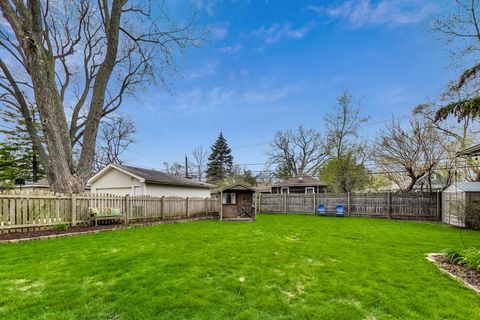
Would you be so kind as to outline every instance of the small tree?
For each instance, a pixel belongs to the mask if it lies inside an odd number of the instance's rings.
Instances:
[[[369,182],[369,172],[363,164],[357,162],[354,156],[350,153],[342,155],[338,158],[334,158],[328,161],[320,173],[321,181],[327,184],[329,190],[340,193],[344,193],[356,191],[363,189]]]
[[[432,171],[446,155],[445,148],[441,137],[436,130],[417,119],[411,119],[407,126],[402,126],[399,122],[394,120],[380,133],[374,158],[378,167],[385,172],[385,176],[393,182],[404,192],[408,192],[412,190],[419,179]]]
[[[215,143],[211,147],[211,153],[208,159],[207,170],[207,178],[209,182],[215,183],[227,177],[232,176],[233,170],[233,157],[231,154],[231,150],[227,142],[222,133],[221,132]]]
[[[358,143],[358,133],[362,124],[368,121],[369,117],[362,115],[362,109],[358,102],[355,102],[352,94],[346,89],[338,98],[333,113],[329,113],[324,116],[324,120],[327,130],[332,149],[332,156],[338,158],[345,154],[352,152],[362,151],[365,149],[362,143]]]
[[[194,148],[192,152],[193,163],[192,163],[194,170],[195,170],[198,181],[202,181],[204,180],[207,168],[207,162],[208,156],[206,150],[201,146],[199,146]]]

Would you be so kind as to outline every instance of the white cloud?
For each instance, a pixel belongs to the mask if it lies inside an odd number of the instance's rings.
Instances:
[[[207,76],[211,76],[216,74],[218,69],[218,62],[208,62],[199,68],[192,71],[188,75],[188,77],[193,79],[195,78],[199,78]]]
[[[217,22],[219,23],[215,23],[207,25],[207,29],[212,38],[217,39],[223,39],[228,35],[230,24],[226,22]]]
[[[286,85],[282,87],[273,89],[270,88],[266,88],[258,90],[253,90],[246,92],[242,94],[242,99],[245,103],[256,104],[261,103],[272,102],[280,100],[286,97],[291,94],[295,93],[299,91],[298,85],[292,84],[290,85]]]
[[[202,112],[215,110],[219,108],[233,108],[259,105],[272,103],[287,98],[292,94],[298,93],[300,89],[297,84],[289,84],[281,87],[265,86],[258,88],[242,91],[216,86],[208,88],[197,87],[187,90],[179,92],[175,95],[161,94],[157,95],[143,105],[146,108],[150,111],[156,111],[167,114],[176,114],[179,112]],[[246,70],[240,70],[241,74]]]
[[[433,2],[425,0],[420,1],[416,0],[381,0],[377,1],[369,0],[348,0],[338,5],[330,6],[323,6],[311,5],[306,8],[318,14],[346,20],[354,28],[360,28],[375,25],[384,25],[397,26],[417,23],[425,19],[435,11],[436,7]]]
[[[239,51],[243,46],[241,44],[237,43],[235,44],[219,48],[218,50],[223,53],[235,53]]]
[[[300,39],[304,37],[313,27],[313,23],[309,23],[301,28],[293,28],[291,24],[287,23],[281,24],[275,23],[268,27],[263,26],[256,30],[252,31],[251,35],[259,37],[264,38],[267,43],[271,43],[276,42],[283,39]]]

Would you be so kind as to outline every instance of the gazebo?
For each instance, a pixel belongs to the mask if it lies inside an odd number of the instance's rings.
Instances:
[[[241,183],[237,183],[226,187],[220,190],[220,220],[235,221],[256,221],[256,209],[254,203],[254,196],[257,191],[253,188]]]

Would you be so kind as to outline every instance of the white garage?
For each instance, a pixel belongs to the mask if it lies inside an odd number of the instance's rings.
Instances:
[[[159,197],[176,197],[205,198],[210,197],[210,191],[214,186],[206,183],[172,175],[156,170],[142,168],[124,165],[110,164],[89,179],[88,184],[90,185],[92,193],[105,193],[123,196],[127,195],[147,195]]]

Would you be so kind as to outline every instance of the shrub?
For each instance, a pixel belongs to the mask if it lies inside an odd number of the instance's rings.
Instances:
[[[465,210],[464,214],[465,224],[467,228],[475,230],[480,230],[480,205],[477,203],[470,202],[465,205]]]
[[[56,231],[63,231],[68,229],[68,225],[67,224],[59,223],[61,224],[57,224],[52,228]]]
[[[446,249],[444,252],[446,259],[451,263],[459,265],[464,265],[476,270],[480,271],[480,249],[472,248],[467,249],[459,250]]]

